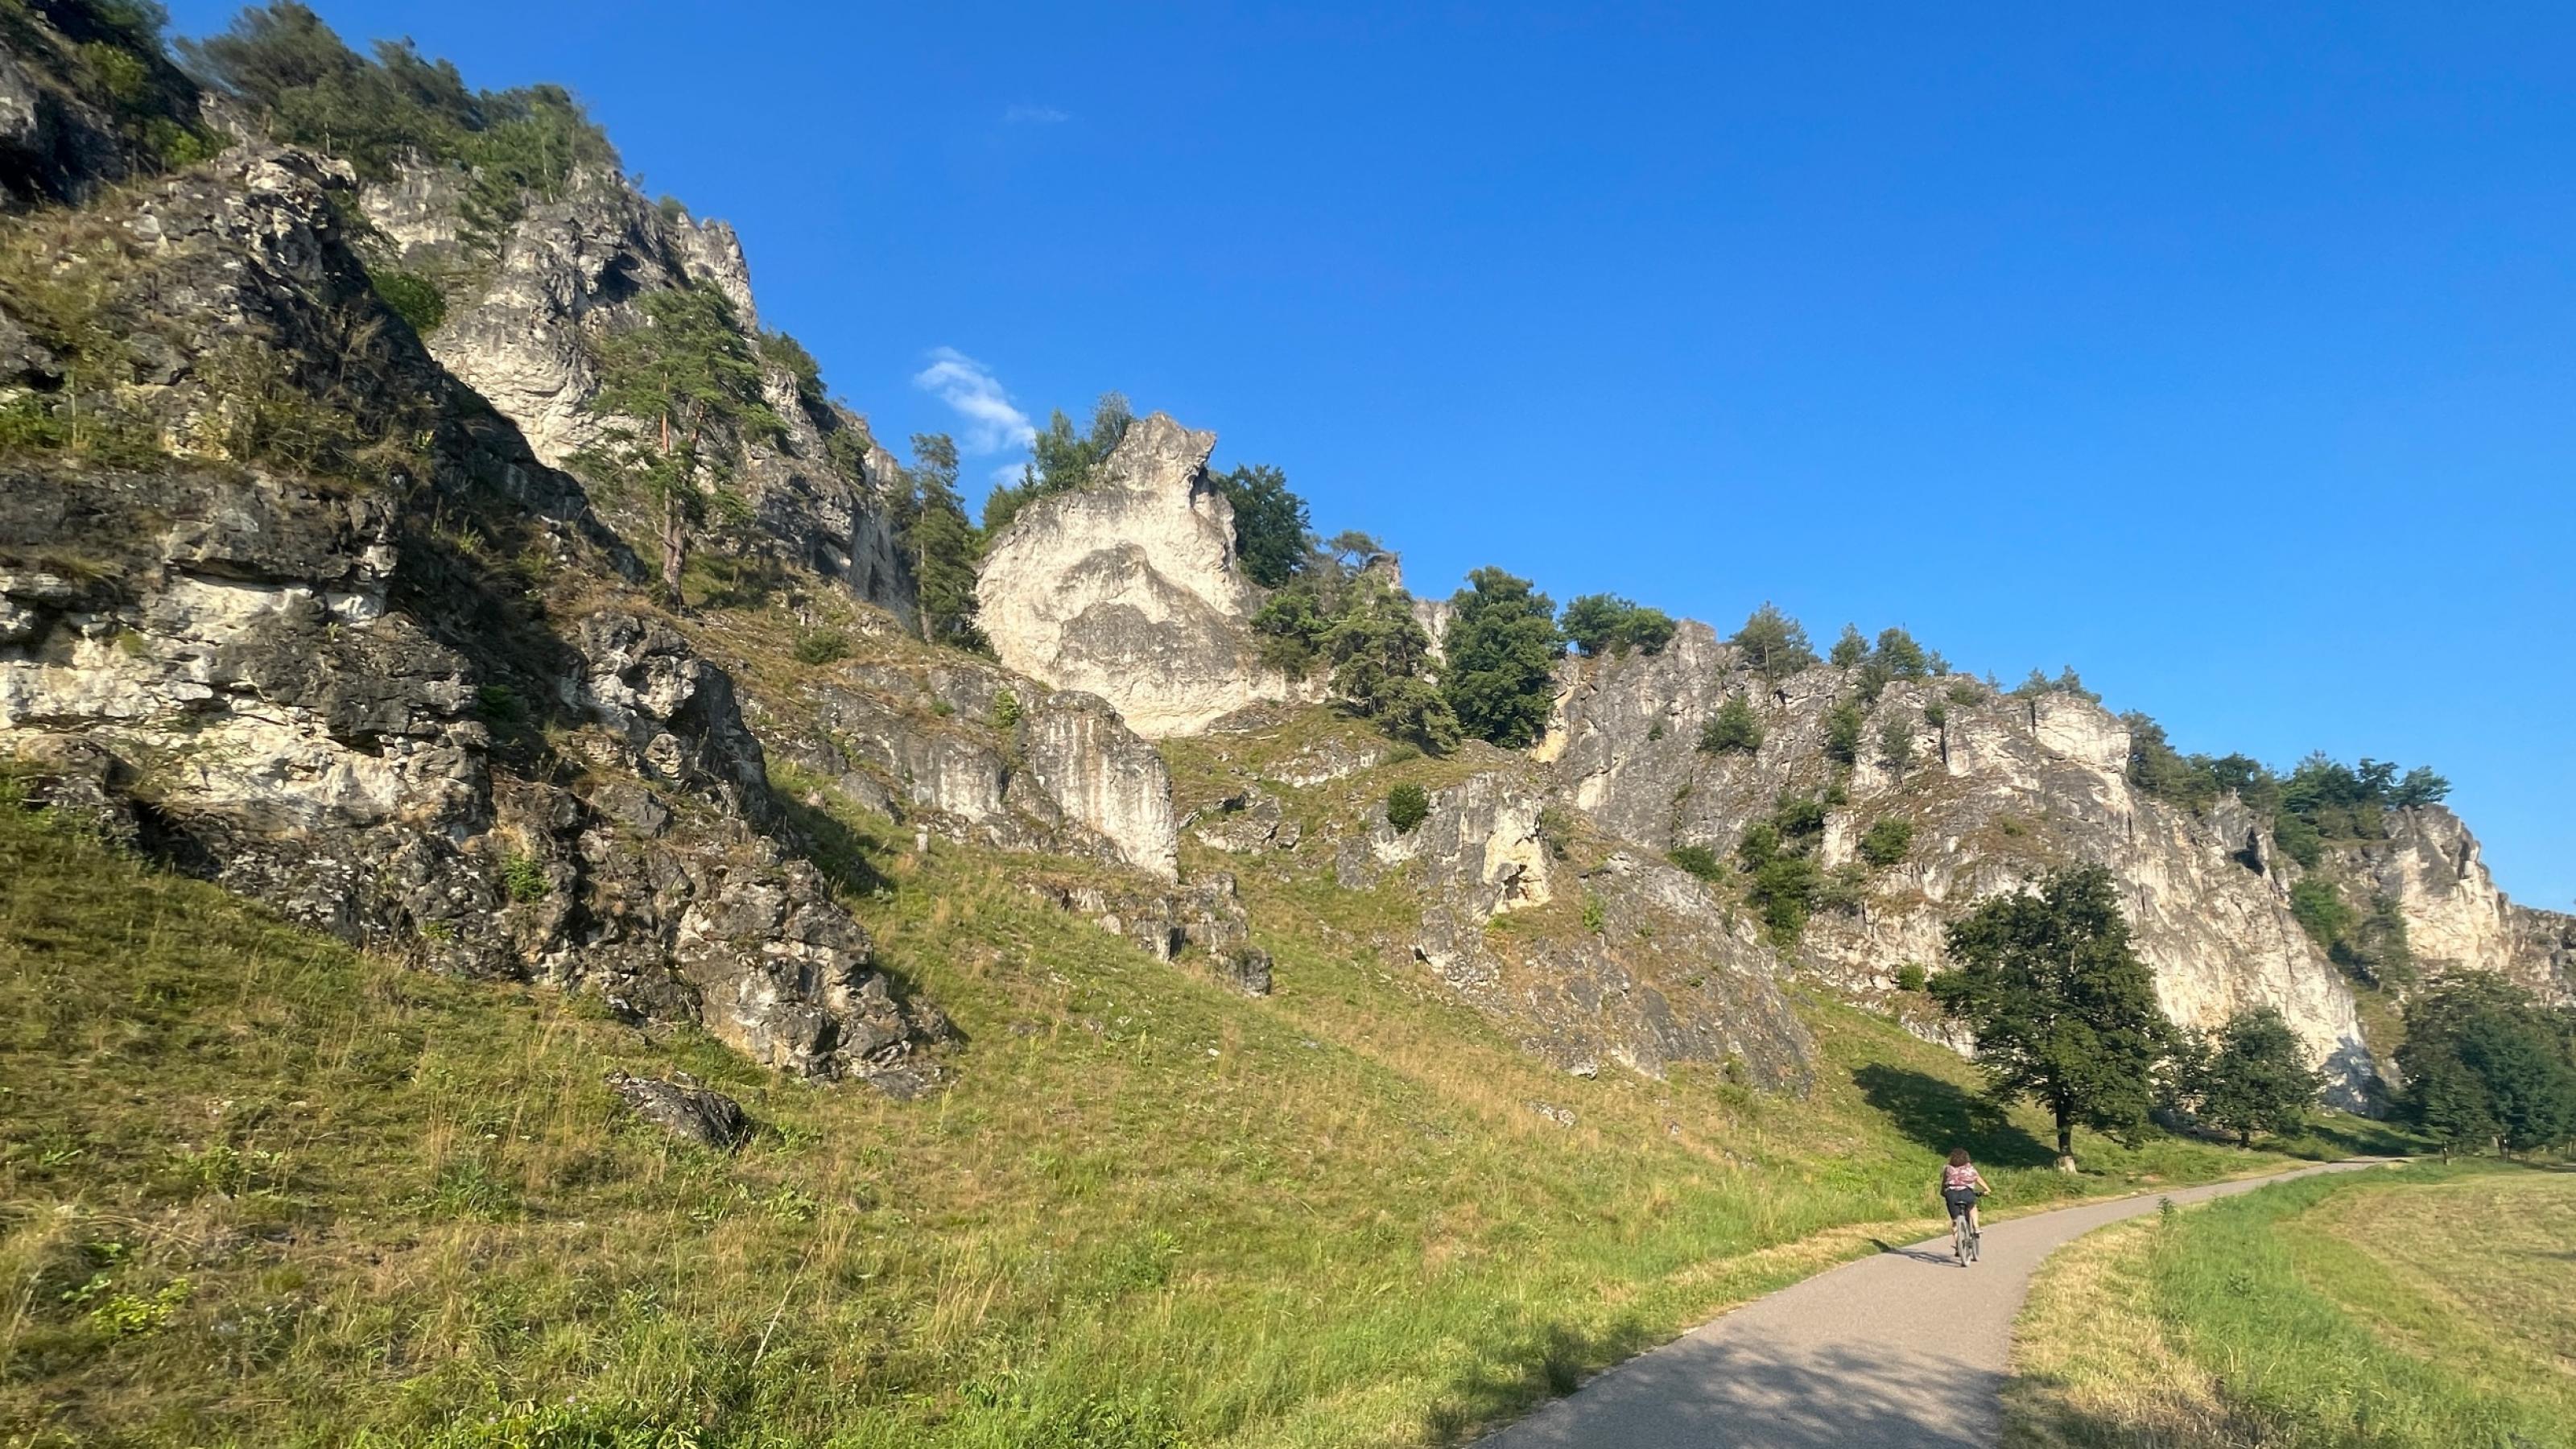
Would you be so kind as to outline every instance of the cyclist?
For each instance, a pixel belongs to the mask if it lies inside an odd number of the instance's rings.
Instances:
[[[1979,1231],[1977,1200],[1992,1190],[1971,1162],[1969,1153],[1962,1147],[1951,1151],[1940,1178],[1939,1192],[1953,1219],[1966,1218],[1968,1235],[1972,1241]]]

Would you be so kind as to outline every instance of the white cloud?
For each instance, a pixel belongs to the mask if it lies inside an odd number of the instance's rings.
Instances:
[[[959,447],[968,455],[986,455],[1029,446],[1036,432],[1028,416],[1012,403],[998,379],[981,363],[950,347],[933,348],[930,365],[914,376],[914,383],[946,403],[965,420]]]
[[[1005,124],[1055,125],[1071,120],[1069,113],[1051,106],[1026,104],[1014,104],[1006,108],[1002,117]]]

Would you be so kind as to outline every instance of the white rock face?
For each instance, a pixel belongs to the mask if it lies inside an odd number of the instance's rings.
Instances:
[[[1085,691],[1107,700],[1136,732],[1148,738],[1196,732],[1220,717],[1255,701],[1289,698],[1295,691],[1286,679],[1259,666],[1246,623],[1261,601],[1259,590],[1235,567],[1232,508],[1205,478],[1215,434],[1186,429],[1160,412],[1132,424],[1093,487],[1040,500],[1025,507],[989,549],[978,584],[980,620],[1002,663],[1058,688]]]
[[[2576,917],[2518,905],[2496,886],[2483,863],[2480,844],[2453,812],[2436,804],[2391,813],[2388,841],[2358,851],[2357,867],[2372,887],[2396,900],[2407,923],[2408,944],[2420,967],[2433,976],[2465,970],[2496,970],[2552,1002],[2576,1001]]]
[[[2251,822],[2218,810],[2207,820],[2136,795],[2126,778],[2130,731],[2098,705],[2072,696],[1992,697],[1956,679],[1893,682],[1868,711],[1859,758],[1847,774],[1847,803],[1829,813],[1816,859],[1828,869],[1855,864],[1866,827],[1884,817],[1912,822],[1915,836],[1904,861],[1870,875],[1865,905],[1857,914],[1818,913],[1798,948],[1807,964],[1857,991],[1882,990],[1906,961],[1939,966],[1945,926],[1981,897],[2022,889],[2049,868],[2070,863],[2101,863],[2118,879],[2139,950],[2155,971],[2162,1005],[2179,1023],[2210,1028],[2246,1006],[2277,1006],[2351,1102],[2372,1073],[2349,988],[2289,916],[2282,881],[2246,861]],[[1825,712],[1852,692],[1842,671],[1823,665],[1774,684],[1751,675],[1706,625],[1687,622],[1660,655],[1568,663],[1568,683],[1551,736],[1559,789],[1605,828],[1657,852],[1692,843],[1729,856],[1746,823],[1770,815],[1783,794],[1814,795],[1836,773],[1825,751]],[[1729,694],[1750,700],[1765,732],[1756,752],[1712,754],[1697,749],[1701,728]],[[1900,771],[1885,760],[1881,733],[1892,721],[1912,736],[1914,762]]]

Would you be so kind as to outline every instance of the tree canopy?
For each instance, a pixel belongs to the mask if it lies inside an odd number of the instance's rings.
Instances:
[[[1971,1028],[1990,1092],[2000,1102],[2030,1096],[2053,1116],[2060,1159],[2072,1160],[2072,1129],[2079,1124],[2119,1135],[2142,1126],[2154,1101],[2155,1073],[2176,1036],[2156,1000],[2152,973],[2135,951],[2108,869],[2091,865],[2051,874],[2034,890],[1991,898],[1951,926],[1946,935],[1951,968],[1931,979],[1931,990],[1949,1015]]]
[[[2576,1142],[2576,1012],[2544,1009],[2524,990],[2494,973],[2470,972],[2446,980],[2409,1000],[2403,1014],[2406,1038],[2396,1057],[2406,1083],[2399,1105],[2405,1117],[2448,1149],[2491,1146],[2513,1153]]]
[[[1441,691],[1463,732],[1509,749],[1521,749],[1536,742],[1545,730],[1554,697],[1554,662],[1563,649],[1552,601],[1526,581],[1490,565],[1473,571],[1452,602],[1454,610],[1444,636]]]
[[[2316,1102],[2324,1080],[2309,1064],[2307,1048],[2277,1009],[2266,1006],[2241,1011],[2224,1023],[2210,1043],[2192,1039],[2187,1049],[2177,1052],[2177,1084],[2200,1120],[2236,1134],[2241,1145],[2250,1145],[2255,1132],[2283,1133],[2298,1128]]]
[[[1666,612],[1637,604],[1620,596],[1605,593],[1580,596],[1567,605],[1561,622],[1565,638],[1587,657],[1625,653],[1634,648],[1650,655],[1660,651],[1676,632],[1677,626]]]
[[[976,584],[981,538],[966,514],[956,486],[958,460],[954,444],[946,434],[915,434],[912,439],[915,462],[902,473],[903,491],[894,501],[892,521],[898,550],[914,582],[924,640],[989,653],[989,644],[979,626]]]
[[[986,538],[997,538],[1024,506],[1040,498],[1089,487],[1134,420],[1131,406],[1122,394],[1110,391],[1097,400],[1088,430],[1078,432],[1062,410],[1052,412],[1047,428],[1036,433],[1030,444],[1032,456],[1018,483],[997,485],[989,494],[983,509],[982,525]]]
[[[1742,651],[1748,667],[1765,678],[1776,681],[1815,664],[1817,659],[1802,625],[1766,600],[1728,641]]]
[[[1210,474],[1210,482],[1231,505],[1237,559],[1249,579],[1265,588],[1276,589],[1286,585],[1305,563],[1314,545],[1306,501],[1290,489],[1283,471],[1267,465],[1247,465],[1230,471]]]

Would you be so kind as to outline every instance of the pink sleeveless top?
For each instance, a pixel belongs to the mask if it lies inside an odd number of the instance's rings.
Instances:
[[[1968,1189],[1976,1186],[1980,1180],[1978,1172],[1973,1165],[1953,1166],[1944,1165],[1942,1183],[1944,1190]]]

